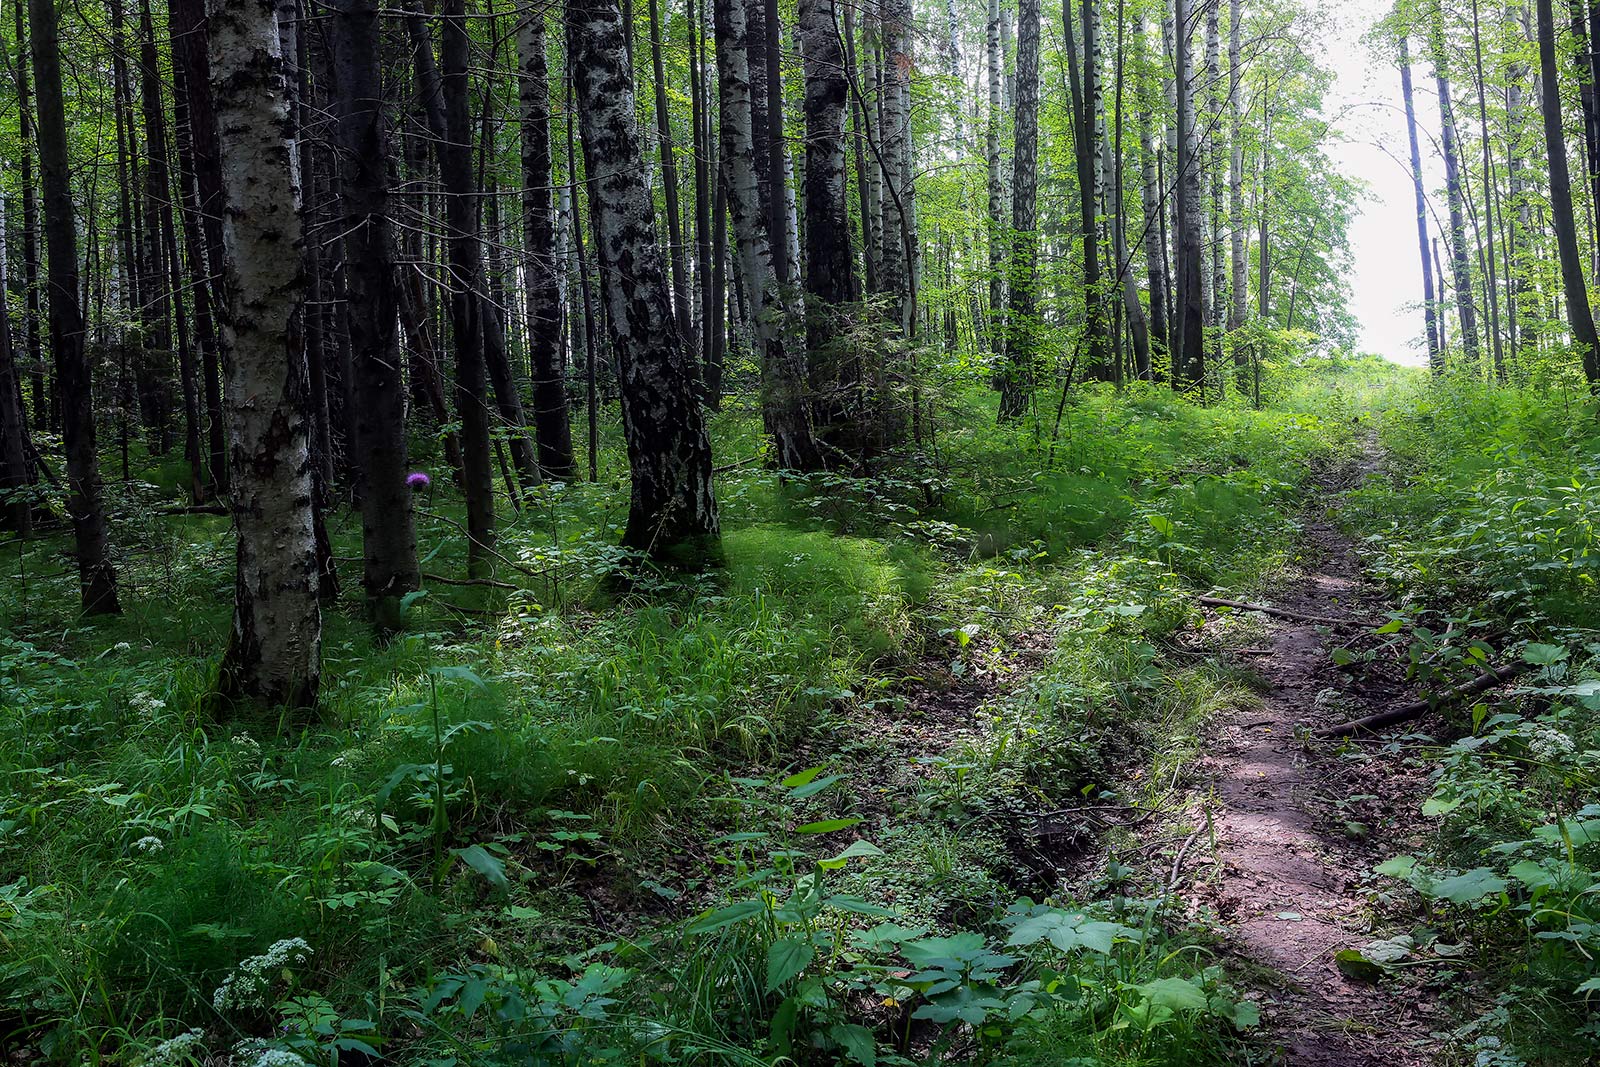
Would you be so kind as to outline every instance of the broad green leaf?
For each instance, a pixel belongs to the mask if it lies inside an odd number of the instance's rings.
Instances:
[[[792,789],[805,785],[814,779],[825,769],[825,765],[819,765],[799,772],[784,779],[780,783],[782,787]]]
[[[808,938],[785,938],[773,943],[768,949],[766,973],[766,990],[769,994],[800,974],[815,958],[815,947]]]
[[[884,855],[883,851],[871,843],[865,840],[857,840],[837,855],[817,862],[823,869],[832,870],[846,866],[848,859],[857,858],[879,857]]]
[[[1438,881],[1426,891],[1428,895],[1455,903],[1465,903],[1474,902],[1504,891],[1508,883],[1488,868],[1476,868],[1460,875]]]
[[[1345,949],[1336,953],[1335,958],[1336,966],[1341,973],[1355,980],[1367,982],[1374,982],[1380,979],[1383,973],[1383,968],[1368,958],[1360,951],[1353,949]]]
[[[1027,946],[1046,940],[1061,952],[1085,949],[1105,956],[1112,951],[1115,939],[1125,928],[1115,923],[1091,920],[1083,914],[1052,909],[1027,917],[1017,924],[1007,942],[1010,946]]]
[[[1458,808],[1464,802],[1462,797],[1443,797],[1435,795],[1430,797],[1422,804],[1421,813],[1425,816],[1431,817],[1447,814]]]
[[[767,906],[764,900],[754,899],[735,903],[705,914],[689,925],[687,932],[691,934],[701,934],[735,924],[765,911]]]
[[[509,888],[509,882],[506,876],[504,864],[500,859],[492,855],[481,846],[475,844],[466,848],[453,850],[456,855],[469,867],[481,875],[496,889],[505,890]]]
[[[1404,619],[1395,618],[1375,629],[1373,633],[1377,635],[1385,635],[1397,633],[1401,630],[1404,624]]]
[[[1402,879],[1408,879],[1416,868],[1416,857],[1409,855],[1400,855],[1383,862],[1373,869],[1380,875]]]
[[[860,824],[863,820],[859,818],[841,818],[807,823],[795,828],[794,833],[810,835],[832,833],[852,827]]]
[[[1208,998],[1202,989],[1192,981],[1175,977],[1167,977],[1132,987],[1154,1007],[1163,1007],[1176,1011],[1204,1011],[1209,1005]]]
[[[865,1067],[876,1067],[876,1041],[872,1031],[861,1025],[849,1023],[836,1023],[828,1027],[827,1034],[844,1050],[851,1060]]]
[[[1568,658],[1570,654],[1568,649],[1559,645],[1529,642],[1524,648],[1522,657],[1526,662],[1538,666],[1547,666]]]

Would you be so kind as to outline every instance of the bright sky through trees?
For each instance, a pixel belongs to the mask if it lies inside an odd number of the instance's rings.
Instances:
[[[1327,21],[1326,61],[1337,73],[1337,82],[1327,101],[1326,115],[1335,119],[1339,134],[1327,148],[1345,173],[1365,183],[1369,191],[1349,232],[1353,264],[1350,309],[1358,325],[1362,348],[1399,362],[1422,364],[1426,356],[1421,317],[1422,283],[1416,244],[1411,190],[1406,167],[1406,138],[1398,68],[1393,58],[1374,51],[1363,37],[1392,6],[1389,0],[1320,0],[1320,12]],[[1437,107],[1429,78],[1420,78],[1417,88],[1418,119],[1424,130],[1438,130]],[[1423,162],[1431,195],[1444,178],[1433,142],[1423,137]]]

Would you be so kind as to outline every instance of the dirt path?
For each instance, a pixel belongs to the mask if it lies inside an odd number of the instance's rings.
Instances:
[[[1307,1067],[1407,1067],[1428,1064],[1431,1003],[1416,987],[1354,982],[1338,971],[1334,955],[1389,933],[1372,929],[1370,907],[1357,885],[1408,831],[1422,781],[1397,772],[1395,757],[1364,762],[1344,759],[1330,746],[1297,740],[1296,732],[1368,713],[1404,696],[1400,680],[1363,670],[1359,682],[1337,670],[1328,653],[1342,639],[1312,624],[1273,619],[1269,655],[1256,657],[1251,665],[1270,685],[1261,707],[1241,711],[1222,725],[1217,747],[1205,763],[1212,794],[1202,800],[1214,830],[1214,851],[1205,832],[1184,865],[1185,893],[1194,904],[1212,907],[1226,926],[1234,953],[1266,974],[1262,982],[1265,1025],[1285,1063]],[[1385,619],[1383,596],[1363,580],[1355,547],[1327,516],[1340,491],[1356,483],[1377,462],[1371,452],[1356,464],[1321,478],[1322,489],[1303,521],[1301,573],[1272,599],[1276,606],[1306,615]],[[1368,825],[1384,827],[1378,848],[1365,840]]]

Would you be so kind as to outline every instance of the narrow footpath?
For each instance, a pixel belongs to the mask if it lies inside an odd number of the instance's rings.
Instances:
[[[1307,740],[1308,731],[1370,713],[1408,698],[1400,676],[1369,666],[1352,675],[1334,666],[1329,652],[1362,632],[1271,617],[1269,652],[1249,664],[1268,684],[1260,706],[1239,711],[1218,725],[1216,744],[1202,766],[1208,791],[1196,792],[1190,814],[1194,825],[1210,825],[1184,860],[1177,890],[1195,907],[1212,910],[1224,926],[1241,971],[1262,990],[1263,1024],[1283,1063],[1300,1067],[1410,1067],[1430,1064],[1437,1009],[1420,985],[1396,980],[1370,984],[1343,975],[1334,956],[1395,932],[1373,926],[1372,910],[1364,890],[1374,864],[1395,853],[1416,830],[1415,814],[1426,782],[1394,753],[1354,757],[1330,743]],[[1302,615],[1383,622],[1389,616],[1382,594],[1363,579],[1356,547],[1330,517],[1340,495],[1377,467],[1371,447],[1354,464],[1326,474],[1304,519],[1297,573],[1271,598],[1272,606]]]

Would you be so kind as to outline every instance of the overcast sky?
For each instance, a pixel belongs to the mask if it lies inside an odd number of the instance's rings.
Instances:
[[[1422,285],[1398,66],[1390,57],[1372,54],[1360,38],[1392,5],[1392,0],[1314,0],[1331,24],[1326,55],[1339,80],[1327,104],[1328,115],[1343,114],[1338,124],[1342,137],[1328,146],[1341,171],[1366,183],[1369,192],[1350,231],[1353,260],[1351,309],[1359,324],[1362,348],[1401,362],[1418,363],[1425,361],[1421,309]],[[1416,62],[1418,42],[1413,41],[1413,74],[1426,185],[1430,193],[1443,180],[1434,145],[1438,127],[1436,99],[1428,65]]]

